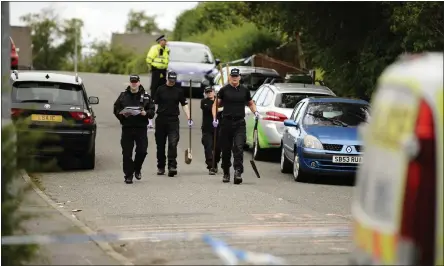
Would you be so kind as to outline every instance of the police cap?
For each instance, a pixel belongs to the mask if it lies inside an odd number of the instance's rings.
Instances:
[[[170,80],[177,80],[177,76],[176,72],[172,71],[171,71],[167,73],[167,79]]]
[[[207,93],[205,92],[209,92],[213,91],[213,88],[210,86],[206,86],[208,87],[205,87],[204,92]]]
[[[160,42],[162,40],[166,40],[165,35],[162,35],[156,39],[156,42]]]
[[[138,75],[132,74],[134,75],[130,75],[130,82],[139,82],[140,81],[140,77]]]
[[[230,75],[230,76],[234,76],[235,77],[240,76],[240,70],[237,68],[233,68],[232,70],[231,68]]]

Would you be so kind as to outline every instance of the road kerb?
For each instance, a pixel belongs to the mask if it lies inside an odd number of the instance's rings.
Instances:
[[[23,171],[22,176],[26,183],[31,185],[34,191],[46,202],[52,207],[58,211],[86,234],[88,235],[92,235],[97,233],[85,224],[79,220],[75,218],[68,212],[58,207],[58,205],[42,191],[36,186],[27,173],[27,172]],[[129,259],[114,250],[111,245],[107,242],[101,242],[95,241],[92,237],[91,240],[93,242],[100,248],[108,255],[123,265],[134,265]]]

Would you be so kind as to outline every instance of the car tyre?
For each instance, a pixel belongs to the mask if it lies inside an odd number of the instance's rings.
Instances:
[[[282,144],[281,147],[281,152],[280,167],[281,173],[291,173],[292,166],[290,162],[285,156],[285,152]]]
[[[253,140],[255,145],[252,148],[253,156],[254,160],[262,160],[264,157],[264,150],[260,148],[260,144],[259,143],[257,131],[256,130],[256,135],[254,131],[253,134]]]
[[[303,182],[307,180],[306,175],[300,168],[299,156],[296,151],[295,154],[293,164],[293,175],[294,181],[299,182]]]
[[[91,151],[88,153],[86,155],[82,160],[82,168],[86,170],[91,170],[95,168],[95,143]]]

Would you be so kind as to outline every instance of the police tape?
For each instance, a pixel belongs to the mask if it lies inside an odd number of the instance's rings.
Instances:
[[[155,242],[175,240],[193,240],[198,239],[204,236],[221,237],[228,237],[237,238],[235,237],[250,238],[279,237],[298,237],[302,238],[317,237],[349,237],[351,234],[351,229],[347,226],[337,227],[302,227],[287,229],[266,230],[220,231],[203,232],[195,231],[180,232],[175,231],[149,232],[123,232],[115,233],[93,234],[88,235],[84,234],[56,235],[30,235],[2,236],[2,241],[1,245],[45,244],[74,244],[90,242],[92,241],[97,242],[135,241],[146,241]]]

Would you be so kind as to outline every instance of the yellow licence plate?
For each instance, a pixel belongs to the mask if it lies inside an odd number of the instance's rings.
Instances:
[[[44,115],[32,114],[31,119],[32,121],[49,122],[62,122],[63,119],[62,116],[56,115]]]

